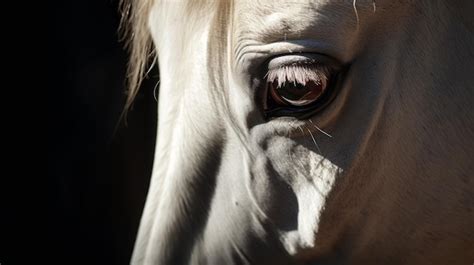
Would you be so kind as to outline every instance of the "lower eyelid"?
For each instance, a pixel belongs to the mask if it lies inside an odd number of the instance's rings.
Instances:
[[[284,117],[277,117],[267,122],[271,125],[272,129],[276,130],[276,133],[286,135],[293,139],[306,137],[310,137],[313,133],[313,137],[318,134],[323,134],[328,137],[332,137],[330,131],[320,124],[309,119],[302,120],[292,117],[282,116]]]

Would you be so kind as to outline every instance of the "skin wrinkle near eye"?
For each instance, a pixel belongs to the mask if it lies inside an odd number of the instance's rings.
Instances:
[[[233,67],[237,68],[248,64],[253,65],[259,65],[271,57],[277,56],[281,57],[288,56],[308,57],[320,55],[326,55],[324,56],[318,56],[316,60],[328,61],[332,67],[333,62],[326,57],[338,59],[335,61],[346,63],[348,62],[338,48],[338,47],[332,44],[321,40],[311,39],[302,39],[280,40],[269,43],[264,43],[249,39],[245,39],[234,48],[234,54]]]

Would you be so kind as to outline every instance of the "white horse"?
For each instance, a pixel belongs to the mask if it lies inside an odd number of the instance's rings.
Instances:
[[[387,0],[351,1],[320,0],[308,1],[243,1],[194,0],[186,1],[134,0],[125,14],[130,23],[131,49],[131,99],[145,71],[145,63],[151,51],[155,51],[160,73],[158,134],[155,161],[149,192],[134,250],[132,264],[470,264],[474,261],[474,52],[474,10],[472,1],[391,1]]]

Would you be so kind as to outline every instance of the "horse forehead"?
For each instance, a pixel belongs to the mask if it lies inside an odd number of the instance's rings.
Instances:
[[[234,61],[234,65],[241,66],[246,65],[249,61],[245,59],[265,54],[274,54],[293,53],[298,46],[307,48],[314,47],[320,53],[325,53],[345,62],[351,59],[369,39],[365,38],[361,39],[362,35],[367,34],[369,28],[379,28],[383,30],[370,30],[371,40],[377,39],[377,35],[383,34],[389,27],[392,31],[397,27],[401,27],[401,24],[394,24],[397,17],[405,8],[408,4],[402,1],[392,3],[385,1],[377,1],[377,5],[373,0],[357,1],[324,1],[303,0],[301,1],[236,1],[233,6],[233,18],[229,33],[231,37],[231,57]],[[296,44],[287,47],[286,43]]]
[[[311,23],[323,19],[334,25],[339,24],[344,17],[351,17],[355,20],[353,5],[348,1],[265,1],[261,2],[255,1],[236,1],[234,9],[234,13],[239,15],[235,16],[238,27],[254,31],[258,33],[265,34],[267,29],[291,31],[297,31]]]
[[[342,1],[265,1],[261,2],[245,1],[236,1],[234,8],[233,32],[236,36],[234,45],[246,40],[256,41],[267,43],[280,40],[297,38],[311,30],[315,30],[314,26],[318,24],[317,31],[317,35],[326,36],[335,30],[339,31],[354,28],[356,21],[352,5]]]

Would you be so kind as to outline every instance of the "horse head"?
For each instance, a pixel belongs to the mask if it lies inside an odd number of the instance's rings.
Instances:
[[[157,144],[154,169],[132,260],[133,264],[467,264],[474,260],[474,187],[472,179],[474,150],[474,81],[472,77],[474,60],[473,6],[465,1],[342,1],[163,1],[139,0],[132,5],[132,83],[138,83],[143,72],[143,61],[152,46],[160,71]]]

